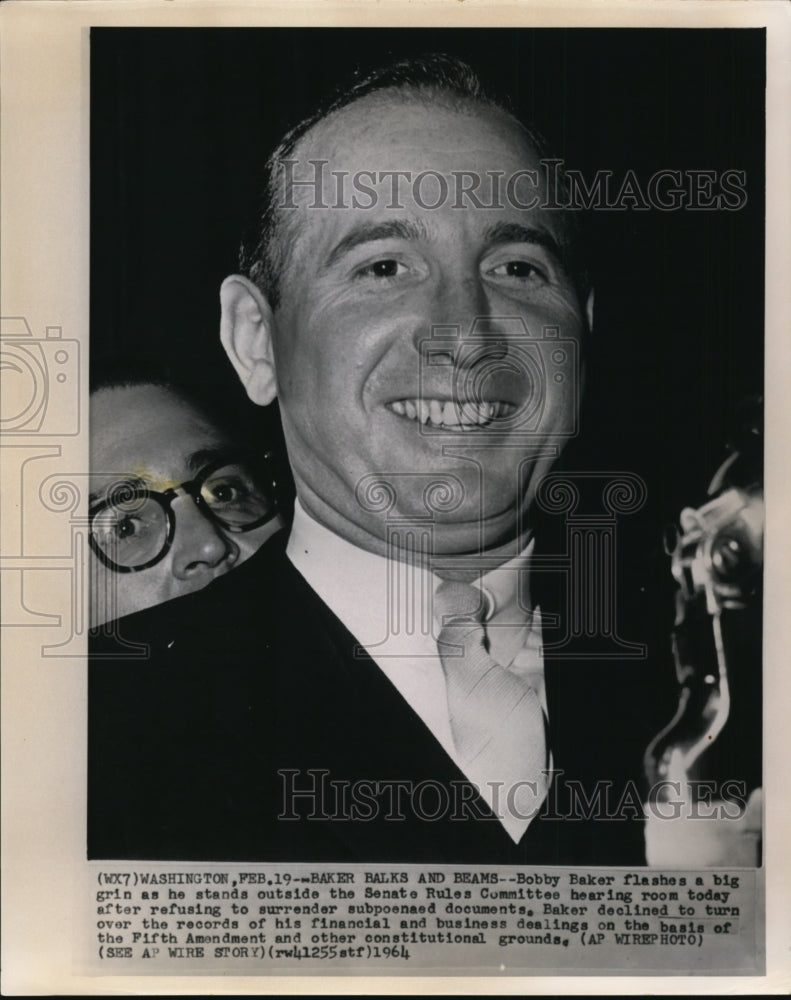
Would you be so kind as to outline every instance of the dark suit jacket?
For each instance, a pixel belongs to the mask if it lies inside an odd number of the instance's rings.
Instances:
[[[515,846],[417,715],[367,655],[355,655],[356,641],[286,558],[285,533],[270,540],[256,556],[203,591],[119,621],[115,635],[93,634],[89,677],[89,858],[572,864],[643,864],[642,827],[638,815],[641,752],[652,733],[635,723],[642,718],[634,681],[640,677],[639,665],[546,659],[546,689],[555,780],[541,816],[532,822],[521,842]],[[150,646],[147,660],[117,658],[135,642]]]

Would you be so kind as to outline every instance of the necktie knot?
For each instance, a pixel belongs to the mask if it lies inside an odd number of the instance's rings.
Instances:
[[[485,620],[487,608],[486,596],[477,588],[461,581],[443,580],[436,589],[434,600],[434,614],[441,628],[467,624],[481,624]]]

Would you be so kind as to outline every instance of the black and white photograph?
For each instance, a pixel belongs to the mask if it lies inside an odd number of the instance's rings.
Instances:
[[[685,809],[722,814],[688,824],[713,838],[711,864],[729,863],[721,831],[747,836],[757,865],[761,809],[746,834],[735,820],[761,786],[761,674],[764,34],[758,31],[488,30],[99,30],[92,31],[91,541],[97,638],[89,675],[89,857],[189,860],[390,861],[524,864],[646,864],[644,802],[662,840]]]
[[[774,768],[766,740],[780,594],[765,590],[765,465],[775,367],[770,296],[774,118],[766,107],[771,33],[760,23],[509,24],[449,18],[446,26],[224,22],[195,18],[193,24],[93,22],[80,32],[82,297],[88,329],[46,325],[21,301],[3,301],[3,381],[18,393],[3,409],[3,456],[20,480],[21,512],[42,505],[41,554],[20,526],[4,555],[4,633],[28,624],[44,663],[81,670],[76,801],[78,969],[82,976],[149,976],[144,992],[175,977],[245,976],[248,990],[264,976],[554,976],[560,993],[570,976],[763,977],[767,972],[767,860],[783,838],[765,820]],[[66,613],[44,604],[37,589],[58,573],[72,582]],[[72,430],[56,430],[60,411],[69,392],[79,410]],[[71,533],[67,555],[45,549],[58,529]],[[80,436],[79,462],[57,435]]]

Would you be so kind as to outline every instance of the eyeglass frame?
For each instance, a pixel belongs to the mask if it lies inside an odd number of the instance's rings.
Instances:
[[[250,465],[249,453],[232,451],[225,454],[202,468],[193,478],[165,491],[160,491],[123,484],[129,488],[128,501],[139,499],[152,499],[162,508],[167,520],[167,534],[161,550],[156,557],[139,566],[124,566],[116,563],[101,549],[93,534],[93,520],[103,511],[118,503],[110,497],[103,499],[89,509],[89,545],[102,564],[114,572],[125,573],[135,573],[151,568],[163,560],[171,549],[175,537],[176,517],[171,504],[180,496],[189,496],[203,516],[211,523],[232,534],[242,534],[262,526],[272,520],[280,512],[277,495],[278,485],[272,469],[274,454],[270,450],[254,461],[267,465],[266,485],[270,492],[271,512],[248,525],[240,526],[230,526],[213,512],[202,496],[200,488],[212,473],[230,464]]]

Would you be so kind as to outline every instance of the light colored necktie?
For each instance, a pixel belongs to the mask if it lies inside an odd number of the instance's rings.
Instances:
[[[515,841],[524,831],[527,821],[535,815],[546,795],[548,759],[544,714],[537,693],[526,678],[496,662],[488,653],[484,625],[484,599],[480,590],[464,582],[442,581],[436,590],[434,605],[435,616],[441,628],[438,638],[438,650],[445,675],[450,725],[459,761],[466,775],[480,787],[484,784],[499,783],[495,809]]]

